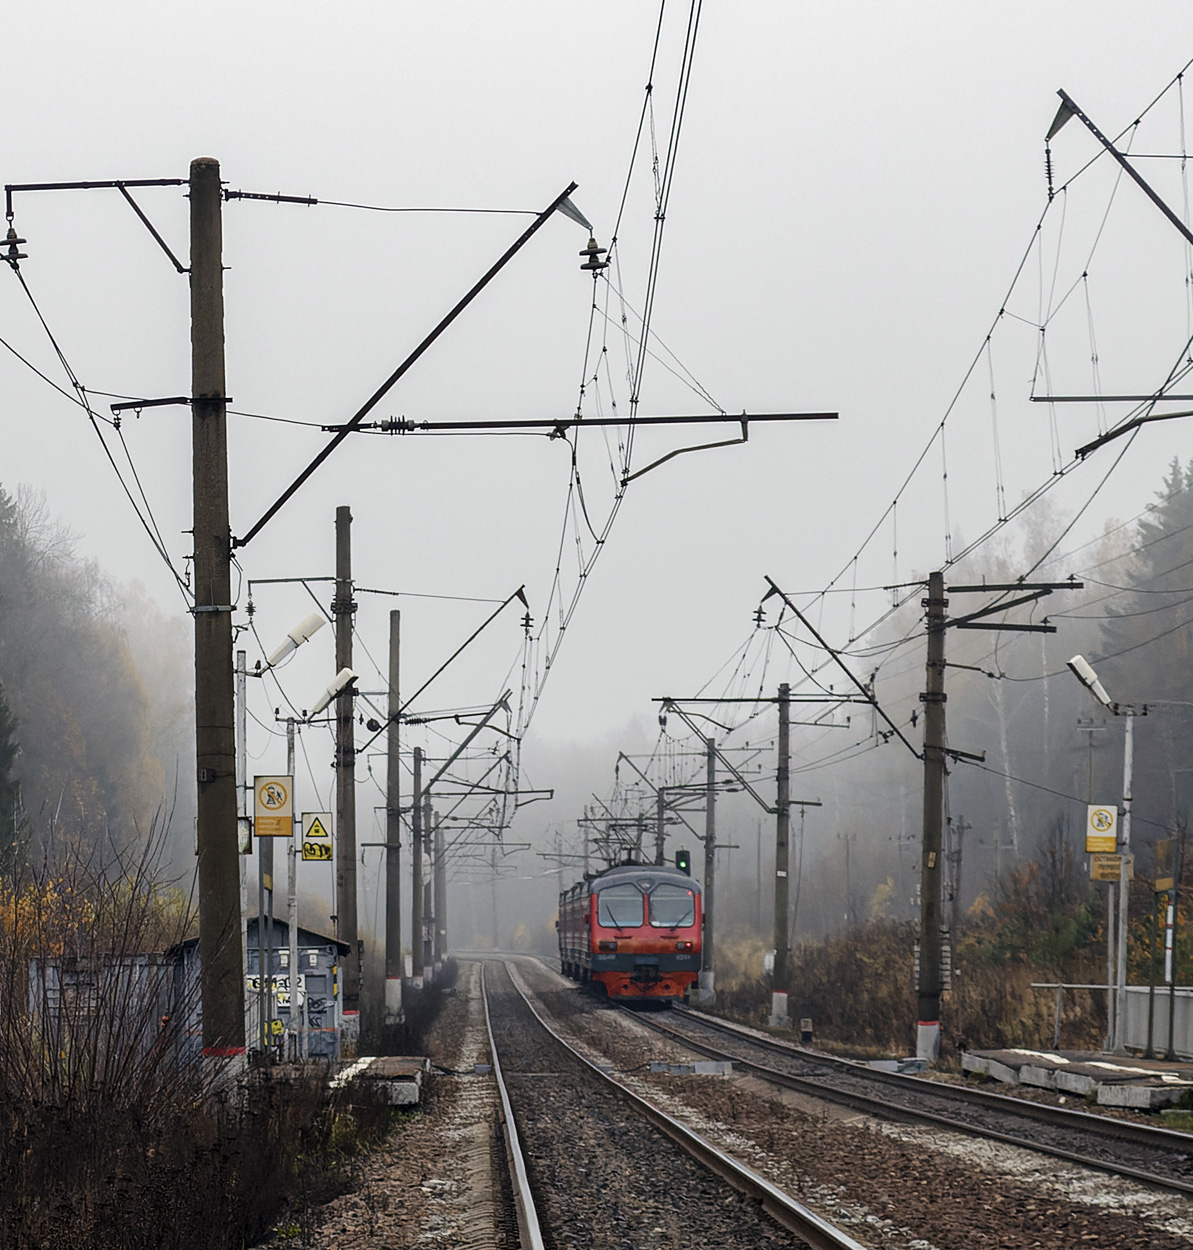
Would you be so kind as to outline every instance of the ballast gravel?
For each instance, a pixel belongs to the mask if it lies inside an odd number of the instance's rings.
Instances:
[[[823,1104],[821,1111],[807,1098],[782,1095],[753,1078],[651,1075],[645,1070],[650,1061],[699,1058],[596,1000],[535,961],[522,960],[516,970],[557,1028],[616,1066],[623,1079],[721,1146],[866,1244],[922,1250],[971,1250],[975,1246],[1031,1250],[1041,1247],[1088,1247],[1092,1250],[1175,1250],[1193,1245],[1193,1204],[1180,1196],[1151,1192],[1120,1178],[1070,1165],[1034,1152],[947,1132],[885,1123]]]

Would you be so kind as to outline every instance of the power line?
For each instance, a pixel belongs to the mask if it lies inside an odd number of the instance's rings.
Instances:
[[[89,401],[86,389],[80,382],[48,324],[17,263],[10,260],[10,266],[56,354],[75,392],[75,402],[84,409],[106,457],[150,542],[169,570],[188,608],[193,597],[186,581],[173,565],[122,434],[121,442],[144,506],[143,512],[116,461],[100,427],[101,419],[118,430],[120,426],[96,413]],[[63,394],[61,389],[37,370],[33,370]],[[14,355],[23,360],[11,347]]]
[[[277,193],[257,193],[240,190],[224,190],[224,201],[241,200],[293,204],[311,207],[321,205],[392,214],[404,213],[419,214],[471,214],[494,215],[523,215],[536,216],[539,210],[478,207],[406,206],[387,206],[355,202],[336,201],[308,196],[294,196]]]
[[[837,583],[867,548],[908,489],[936,440],[943,432],[979,362],[988,349],[991,338],[1001,319],[1011,314],[1007,306],[1022,276],[1033,250],[1040,246],[1043,225],[1053,203],[1050,199],[1033,228],[1030,241],[1021,256],[1001,304],[979,349],[966,370],[943,415],[897,490],[892,503],[885,508],[856,551],[824,588],[813,597],[812,604],[835,589]],[[942,567],[950,567],[972,553],[1035,502],[1081,462],[1075,457],[1069,463],[1061,466],[1005,516],[1000,518],[961,552],[950,554]],[[857,638],[873,631],[911,598],[910,594],[897,599],[890,608],[853,636]],[[1120,135],[1132,129],[1181,78],[1178,73]],[[1101,151],[1067,180],[1061,190],[1067,190],[1105,151]],[[1170,380],[1177,374],[1178,367],[1174,365]],[[1041,328],[1039,319],[1032,323]],[[1104,482],[1095,489],[1095,495]]]

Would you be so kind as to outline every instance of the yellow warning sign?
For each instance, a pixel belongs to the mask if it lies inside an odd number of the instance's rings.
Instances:
[[[1091,854],[1090,867],[1091,880],[1100,881],[1119,882],[1121,878],[1123,856],[1119,854]],[[1127,861],[1128,879],[1133,880],[1134,855],[1129,854],[1125,857]]]
[[[1086,851],[1091,854],[1114,853],[1117,845],[1117,808],[1113,806],[1089,804],[1087,808]]]
[[[254,778],[254,831],[257,837],[291,837],[293,833],[293,779],[289,776],[259,776]]]
[[[304,840],[311,838],[329,838],[332,822],[330,813],[324,812],[303,812],[302,817],[302,836]]]
[[[307,861],[325,861],[330,862],[332,858],[332,847],[330,841],[309,841],[304,839],[302,845],[302,860]]]

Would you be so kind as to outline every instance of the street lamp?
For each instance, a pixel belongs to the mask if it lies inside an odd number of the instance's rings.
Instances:
[[[1122,818],[1119,824],[1118,846],[1121,859],[1119,887],[1120,891],[1117,942],[1117,978],[1112,978],[1108,968],[1108,1000],[1111,979],[1115,980],[1113,1011],[1109,1011],[1109,1042],[1112,1053],[1125,1052],[1125,1024],[1127,1004],[1126,972],[1129,913],[1129,857],[1131,826],[1133,751],[1133,725],[1135,716],[1146,715],[1147,708],[1113,702],[1093,668],[1083,656],[1077,655],[1067,661],[1068,666],[1081,683],[1106,707],[1115,715],[1125,717]],[[1113,895],[1108,900],[1108,916],[1113,914]]]
[[[326,619],[322,613],[315,612],[310,614],[287,634],[285,639],[266,659],[266,668],[276,667],[280,662],[313,636],[325,623]]]
[[[346,666],[338,672],[332,682],[327,685],[317,701],[305,718],[308,721],[326,709],[330,704],[345,688],[358,679],[358,675]]]
[[[1114,711],[1115,706],[1109,696],[1093,668],[1082,655],[1076,655],[1067,661],[1067,665],[1078,679],[1104,706]]]

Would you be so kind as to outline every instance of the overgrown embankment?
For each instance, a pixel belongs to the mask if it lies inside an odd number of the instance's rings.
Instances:
[[[178,1001],[171,947],[186,935],[192,918],[176,893],[157,884],[153,838],[143,856],[100,862],[96,852],[65,854],[57,864],[0,885],[0,1170],[0,1245],[33,1250],[239,1250],[261,1239],[285,1209],[301,1225],[303,1213],[352,1184],[355,1156],[391,1127],[389,1107],[369,1104],[353,1089],[329,1094],[324,1069],[283,1073],[252,1069],[240,1083],[215,1091],[206,1082],[183,1030],[188,1004]]]
[[[991,896],[982,895],[961,919],[954,942],[952,983],[942,1000],[942,1049],[946,1061],[963,1049],[1005,1047],[1052,1047],[1055,1027],[1055,994],[1032,983],[1100,984],[1106,979],[1105,899],[1071,864],[1071,856],[1045,854],[1006,873]],[[796,944],[791,954],[789,1015],[812,1018],[816,1041],[859,1054],[907,1054],[915,1039],[914,950],[918,927],[910,922],[872,920],[816,943]],[[762,972],[762,942],[751,936],[727,936],[718,947],[718,1003],[722,1010],[754,1023],[764,1022],[769,1010],[771,985]],[[1099,1049],[1106,1030],[1106,995],[1101,990],[1069,990],[1064,993],[1059,1042],[1068,1049]],[[1129,962],[1132,983],[1146,983],[1157,948],[1151,882],[1140,876],[1132,887]],[[1177,979],[1193,954],[1188,936],[1177,940]],[[1186,905],[1182,905],[1178,933],[1190,933]],[[1186,873],[1182,897],[1190,897],[1193,872]]]

